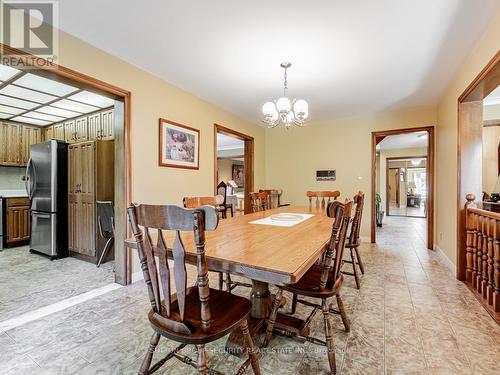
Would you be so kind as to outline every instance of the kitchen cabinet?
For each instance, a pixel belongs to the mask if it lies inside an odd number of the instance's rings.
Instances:
[[[64,123],[59,123],[57,124],[51,125],[45,128],[44,140],[46,141],[49,140],[54,139],[61,140],[65,141],[64,127]]]
[[[21,153],[21,166],[26,166],[28,162],[30,155],[30,146],[33,144],[40,143],[42,139],[41,134],[42,130],[40,127],[23,125],[21,128],[21,142],[22,146]]]
[[[71,143],[83,142],[88,140],[87,117],[88,116],[84,116],[73,120],[67,121],[64,124],[64,128],[65,138],[66,142]]]
[[[75,141],[75,120],[65,121],[63,127],[64,127],[65,141],[69,143],[74,143]]]
[[[109,140],[114,139],[114,109],[110,109],[105,111],[88,116],[88,134],[89,140]]]
[[[21,145],[21,138],[20,133],[21,125],[13,123],[9,123],[3,122],[0,126],[0,165],[13,166],[19,166],[20,162],[21,152],[20,153]]]
[[[6,198],[6,238],[5,240],[8,246],[28,241],[30,237],[30,203],[28,198]]]
[[[90,141],[71,144],[68,149],[68,174],[69,206],[68,211],[69,249],[72,254],[78,254],[89,260],[97,262],[99,254],[97,249],[103,249],[103,241],[98,232],[95,202],[99,200],[108,201],[113,201],[114,193],[114,141]]]

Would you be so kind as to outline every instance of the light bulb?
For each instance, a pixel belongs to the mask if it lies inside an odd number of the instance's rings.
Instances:
[[[302,116],[308,112],[308,103],[304,100],[300,99],[295,102],[293,108],[294,106],[294,111],[297,116]]]
[[[277,111],[274,103],[269,101],[264,104],[262,108],[262,111],[265,117],[272,117]]]
[[[284,114],[290,111],[292,106],[290,101],[289,99],[285,97],[281,97],[276,103],[276,107],[279,112],[283,114]]]

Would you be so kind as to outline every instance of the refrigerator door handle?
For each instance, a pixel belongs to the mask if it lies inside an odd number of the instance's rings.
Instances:
[[[31,198],[31,190],[28,182],[29,180],[29,170],[32,163],[32,158],[30,157],[27,164],[25,174],[25,180],[24,178],[25,188],[27,193],[30,198]]]

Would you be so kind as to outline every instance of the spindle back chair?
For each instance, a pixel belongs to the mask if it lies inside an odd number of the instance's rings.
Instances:
[[[263,191],[264,192],[254,192],[250,193],[250,197],[251,201],[252,211],[255,212],[265,211],[265,210],[269,209],[269,195],[267,192]]]
[[[325,209],[325,208],[331,201],[331,199],[336,200],[340,196],[340,192],[338,191],[308,191],[307,190],[306,195],[309,199],[309,207],[312,208],[312,204],[313,198],[317,198],[315,200],[315,206],[317,210],[320,206],[320,201],[321,203],[321,209]]]
[[[349,236],[346,246],[350,251],[350,260],[344,260],[344,263],[352,264],[353,271],[351,272],[343,271],[343,273],[354,277],[355,279],[357,289],[360,289],[360,282],[358,270],[363,274],[365,273],[363,263],[359,253],[360,239],[360,232],[362,216],[364,204],[364,198],[365,196],[363,192],[359,191],[353,198],[355,209],[350,229]]]

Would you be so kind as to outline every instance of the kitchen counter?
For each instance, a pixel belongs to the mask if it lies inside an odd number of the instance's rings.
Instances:
[[[0,197],[5,198],[14,198],[23,197],[27,198],[28,196],[26,190],[22,189],[17,190],[11,189],[6,189],[4,190],[0,189]]]

